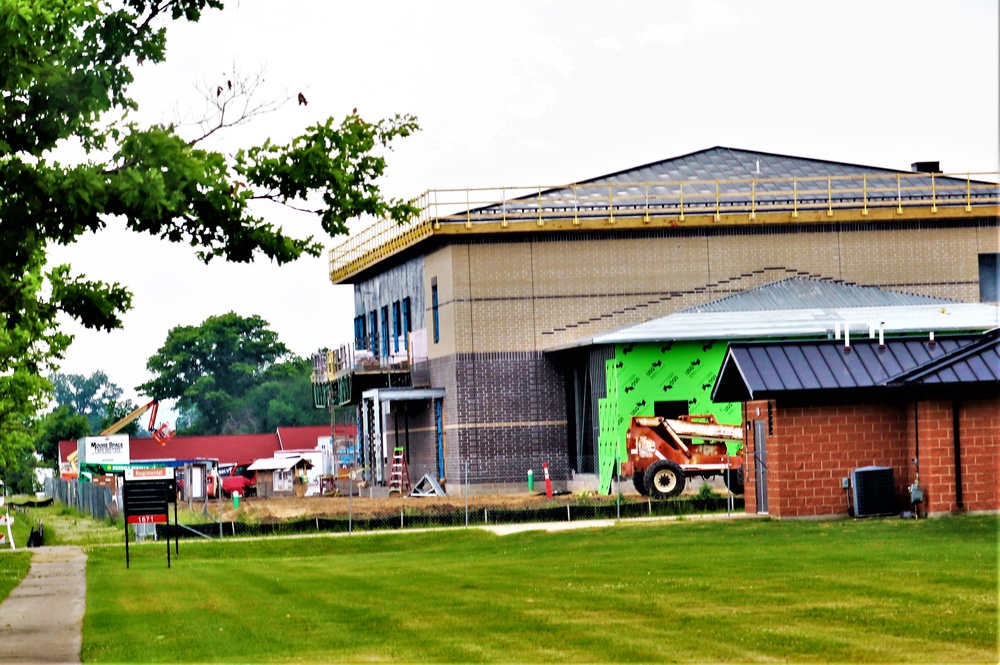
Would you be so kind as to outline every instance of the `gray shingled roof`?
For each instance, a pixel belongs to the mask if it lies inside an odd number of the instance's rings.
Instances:
[[[553,218],[553,212],[564,210],[568,216],[607,213],[611,193],[616,198],[615,215],[643,209],[649,199],[675,200],[681,189],[678,183],[684,183],[685,206],[693,215],[700,209],[715,209],[718,184],[723,208],[748,206],[751,198],[750,181],[754,179],[753,197],[757,204],[777,210],[777,204],[787,203],[792,209],[792,197],[789,192],[791,178],[803,179],[802,192],[796,198],[798,207],[828,202],[827,177],[832,177],[830,197],[835,204],[856,203],[861,207],[863,179],[868,190],[867,205],[873,207],[893,205],[897,200],[930,200],[932,195],[932,174],[915,175],[907,171],[716,146],[711,148],[585,180],[569,186],[553,188],[511,199],[502,204],[471,209],[468,219],[463,212],[461,217],[471,222],[496,220],[497,216],[537,211],[540,205],[545,211],[547,220]],[[971,181],[971,192],[966,192],[966,180],[935,175],[936,198],[942,206],[950,198],[965,200],[966,194],[996,198],[997,184]],[[907,174],[901,184],[896,174]],[[633,206],[617,201],[628,201],[630,196]]]
[[[795,277],[764,285],[706,303],[686,308],[681,312],[736,312],[820,308],[885,307],[958,303],[958,300],[892,291],[869,287],[822,280]]]
[[[971,389],[985,385],[1000,389],[1000,356],[998,350],[1000,335],[993,331],[984,335],[944,337],[931,341],[929,337],[888,339],[880,346],[877,339],[852,342],[848,348],[842,341],[775,342],[731,344],[712,392],[713,402],[746,401],[760,399],[793,399],[799,402],[866,395],[874,390],[935,386],[953,396],[959,388]]]

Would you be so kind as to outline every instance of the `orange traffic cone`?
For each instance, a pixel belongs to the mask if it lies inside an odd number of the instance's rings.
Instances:
[[[546,490],[546,497],[553,497],[553,491],[547,462],[544,462],[543,465],[545,486]]]

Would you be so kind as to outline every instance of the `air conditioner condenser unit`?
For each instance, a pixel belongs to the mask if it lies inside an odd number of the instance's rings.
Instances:
[[[864,517],[897,514],[897,510],[892,467],[867,466],[855,469],[852,473],[853,500],[855,517]]]

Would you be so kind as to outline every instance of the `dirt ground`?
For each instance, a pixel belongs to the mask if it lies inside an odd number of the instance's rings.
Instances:
[[[231,499],[222,499],[222,519],[227,522],[248,519],[265,522],[304,518],[346,516],[351,510],[356,517],[379,517],[397,515],[402,511],[412,514],[450,513],[465,510],[467,500],[470,509],[495,508],[544,508],[586,503],[592,505],[615,503],[616,495],[599,495],[593,492],[561,493],[549,498],[542,492],[505,494],[471,495],[428,496],[412,497],[395,493],[387,497],[368,498],[367,490],[361,489],[361,496],[349,497],[345,495],[303,497],[241,498],[239,509],[235,510]],[[717,494],[725,496],[726,490],[720,478],[692,480],[684,490],[684,495],[695,495],[705,483]],[[208,512],[216,513],[214,506]]]
[[[447,513],[464,510],[466,505],[466,496],[422,497],[412,497],[395,494],[387,498],[349,497],[345,496],[307,497],[244,498],[240,500],[239,513],[231,509],[231,501],[224,511],[224,519],[238,519],[248,517],[262,521],[347,515],[351,510],[355,516],[369,517],[397,515],[402,511],[426,514]],[[543,494],[516,494],[468,496],[469,509],[482,508],[514,508],[559,506],[584,500],[580,495],[562,495],[548,498]],[[586,501],[593,503],[615,501],[615,496],[587,496]]]

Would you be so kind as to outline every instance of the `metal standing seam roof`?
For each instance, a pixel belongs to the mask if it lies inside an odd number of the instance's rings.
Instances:
[[[882,346],[875,340],[861,340],[846,347],[843,341],[815,341],[742,343],[730,345],[712,392],[712,400],[721,402],[776,398],[780,396],[842,392],[934,382],[969,385],[1000,380],[1000,363],[997,362],[998,334],[994,331],[985,335],[944,337],[931,341],[929,337],[887,339]]]
[[[981,341],[964,348],[943,358],[896,378],[894,382],[916,384],[993,383],[1000,389],[1000,328],[986,334]]]
[[[851,337],[867,336],[880,327],[885,334],[979,332],[1000,326],[1000,306],[986,303],[970,303],[821,280],[791,278],[688,308],[669,315],[617,330],[550,347],[547,352],[596,345],[693,340],[744,340],[783,337],[828,337],[850,325]]]
[[[827,280],[810,279],[801,277],[793,277],[760,286],[738,293],[680,310],[683,313],[737,312],[821,308],[885,307],[956,303],[961,301],[952,299],[900,292]]]

